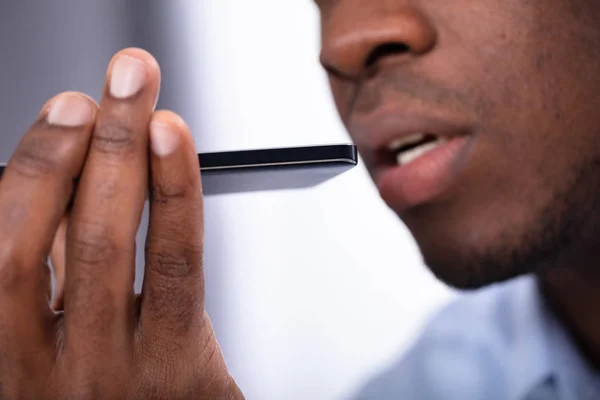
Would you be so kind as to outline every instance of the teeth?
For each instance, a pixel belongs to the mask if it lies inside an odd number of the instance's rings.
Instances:
[[[395,152],[407,145],[418,143],[425,139],[427,135],[426,133],[415,133],[408,136],[399,139],[393,140],[388,147],[389,151]]]
[[[413,161],[421,156],[426,153],[438,147],[446,142],[446,139],[440,138],[432,142],[429,142],[406,151],[402,152],[397,155],[397,163],[400,165],[405,165]]]

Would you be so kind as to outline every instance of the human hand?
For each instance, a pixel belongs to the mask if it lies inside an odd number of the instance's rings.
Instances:
[[[203,248],[203,206],[199,164],[191,135],[185,122],[175,113],[154,110],[160,86],[160,69],[152,56],[140,49],[125,49],[110,62],[103,97],[99,106],[82,93],[63,93],[48,102],[13,154],[0,181],[0,399],[70,400],[93,399],[240,399],[244,397],[229,374],[204,305]],[[150,186],[150,220],[147,238],[145,274],[142,295],[136,298],[133,287],[135,271],[135,239],[148,189]],[[55,312],[49,305],[50,276],[47,260],[53,246],[65,272],[58,279],[61,311]],[[79,178],[76,191],[74,181]]]

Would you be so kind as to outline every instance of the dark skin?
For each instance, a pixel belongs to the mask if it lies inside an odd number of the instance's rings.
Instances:
[[[600,4],[586,0],[519,0],[453,1],[317,0],[322,18],[322,63],[328,71],[336,105],[376,183],[382,166],[381,156],[363,130],[354,129],[380,109],[413,109],[459,121],[468,127],[470,149],[462,155],[456,178],[441,189],[437,195],[410,208],[395,209],[415,237],[429,268],[443,281],[458,288],[473,289],[528,273],[537,274],[551,306],[557,311],[592,364],[600,365],[600,319],[595,305],[600,304],[600,271],[596,266],[600,253],[600,180],[600,85],[597,77],[600,65]]]
[[[598,210],[600,163],[600,93],[596,81],[600,43],[600,4],[587,0],[413,0],[320,0],[323,32],[322,61],[329,74],[336,105],[376,183],[389,158],[359,126],[378,110],[412,110],[456,121],[467,128],[469,146],[455,166],[454,179],[446,181],[429,199],[419,199],[410,207],[390,205],[413,233],[431,270],[442,280],[455,287],[471,289],[530,273],[538,274],[547,299],[594,365],[600,361],[599,274],[596,264],[600,222]],[[134,48],[122,52],[143,62],[148,73],[137,93],[121,98],[109,90],[113,62],[108,73],[104,97],[99,107],[81,94],[67,94],[87,103],[88,108],[57,123],[57,98],[48,102],[12,157],[0,185],[0,398],[51,400],[93,398],[152,399],[243,399],[227,369],[204,307],[202,207],[201,184],[190,131],[178,115],[153,109],[159,86],[159,69],[151,55]],[[142,297],[133,294],[134,243],[147,187],[152,187],[146,273]],[[59,292],[50,308],[46,260],[49,254],[57,272]],[[157,144],[154,121],[167,128],[171,146]],[[134,84],[130,82],[115,92],[122,95]],[[81,177],[75,194],[73,178]]]
[[[74,400],[85,399],[244,399],[228,370],[204,307],[202,190],[196,152],[189,128],[179,116],[169,111],[154,111],[160,83],[159,66],[151,55],[139,49],[126,49],[117,54],[109,66],[103,98],[99,106],[82,93],[63,93],[48,102],[15,151],[0,182],[0,399]],[[146,265],[143,292],[138,298],[134,293],[135,238],[148,189],[150,188],[151,216],[146,247]],[[50,308],[48,267],[45,262],[52,249],[59,291]],[[75,193],[74,178],[80,179]]]

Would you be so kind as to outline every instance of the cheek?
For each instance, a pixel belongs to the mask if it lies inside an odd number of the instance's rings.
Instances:
[[[466,169],[447,199],[445,205],[408,218],[406,222],[417,237],[445,237],[447,243],[453,243],[452,238],[461,238],[461,245],[470,248],[485,248],[500,241],[508,245],[518,247],[549,210],[558,210],[560,199],[564,198],[579,178],[582,168],[598,159],[600,152],[598,129],[600,122],[600,102],[597,95],[599,86],[592,68],[595,62],[588,51],[583,57],[580,49],[574,49],[568,38],[554,41],[554,48],[539,46],[539,40],[524,41],[519,44],[497,41],[503,46],[465,53],[461,57],[463,70],[469,70],[471,79],[466,87],[477,116],[477,142]],[[580,67],[579,73],[573,73],[572,65],[564,60],[576,60]],[[431,225],[423,223],[423,219],[445,222]]]
[[[513,48],[509,63],[493,57],[488,60],[482,82],[496,94],[487,96],[482,93],[478,108],[479,120],[485,121],[486,139],[492,148],[509,159],[513,170],[520,172],[523,179],[550,187],[559,185],[568,178],[574,165],[586,160],[590,161],[598,155],[597,134],[600,123],[600,101],[596,62],[584,48],[577,48],[576,43],[583,43],[578,37],[540,39],[539,34],[532,35],[538,39],[526,42],[519,48]],[[549,41],[553,46],[540,45]],[[573,65],[578,65],[576,72]],[[510,64],[519,66],[511,68]]]
[[[329,79],[329,83],[331,90],[334,102],[337,110],[344,123],[347,123],[346,119],[352,105],[352,101],[356,95],[356,90],[353,85],[348,82],[342,80],[338,78],[330,76]]]

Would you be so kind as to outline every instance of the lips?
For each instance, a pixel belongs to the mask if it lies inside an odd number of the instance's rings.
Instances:
[[[419,205],[433,201],[447,191],[462,171],[473,140],[468,124],[450,117],[444,118],[390,111],[374,114],[367,118],[355,119],[349,127],[362,154],[370,169],[381,196],[388,205],[399,213]]]

